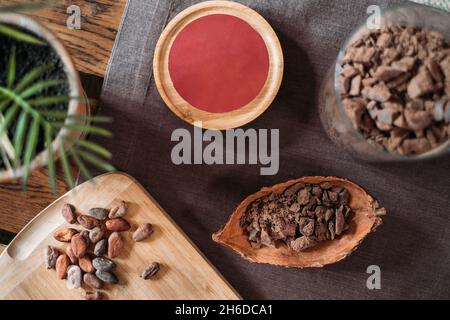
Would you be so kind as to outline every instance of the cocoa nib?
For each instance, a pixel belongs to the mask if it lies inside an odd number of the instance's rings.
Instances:
[[[332,240],[343,233],[350,220],[351,209],[347,206],[351,199],[348,190],[342,187],[335,187],[329,181],[319,184],[299,184],[289,187],[282,193],[272,193],[262,199],[258,199],[249,205],[245,214],[241,220],[241,225],[248,233],[248,238],[253,248],[259,248],[263,246],[274,247],[280,242],[284,242],[291,249],[298,252],[313,247],[321,241]]]
[[[339,77],[342,105],[352,124],[367,140],[379,145],[389,152],[407,156],[425,153],[443,144],[449,139],[450,131],[448,124],[450,120],[450,44],[445,37],[436,37],[436,32],[423,29],[393,25],[369,32],[348,46],[345,53]]]

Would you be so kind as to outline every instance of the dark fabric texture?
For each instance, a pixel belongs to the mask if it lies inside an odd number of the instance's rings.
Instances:
[[[175,128],[185,128],[193,134],[193,127],[182,121],[167,108],[158,94],[152,76],[152,61],[155,44],[162,30],[170,19],[196,1],[130,0],[110,63],[109,71],[105,80],[101,102],[101,115],[114,116],[114,139],[91,138],[109,148],[114,154],[113,162],[117,168],[134,176],[155,198],[244,298],[253,299],[381,299],[450,298],[450,178],[450,162],[448,157],[420,163],[375,164],[358,161],[332,143],[322,129],[317,106],[320,85],[328,69],[332,65],[345,38],[365,18],[367,5],[378,4],[385,8],[401,1],[373,0],[354,1],[334,0],[239,1],[256,10],[268,20],[278,34],[284,51],[285,71],[282,87],[272,106],[260,117],[243,128],[280,128],[280,170],[276,176],[260,176],[258,165],[175,165],[170,161],[171,149],[176,143],[171,141],[171,134]],[[364,187],[387,208],[388,214],[378,231],[368,236],[357,251],[343,261],[320,269],[292,269],[249,263],[228,249],[213,242],[210,236],[226,221],[237,204],[247,196],[263,187],[306,175],[331,175],[349,178]],[[378,265],[381,269],[381,290],[368,290],[366,268],[371,265]]]

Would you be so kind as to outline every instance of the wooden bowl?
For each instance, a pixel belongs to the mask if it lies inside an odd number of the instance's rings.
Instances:
[[[209,129],[221,130],[242,126],[255,119],[265,111],[275,98],[281,84],[283,73],[283,56],[281,46],[277,36],[267,21],[255,11],[243,5],[229,1],[208,1],[190,7],[180,13],[170,22],[162,33],[155,49],[153,64],[154,75],[157,88],[166,105],[179,117],[189,123]],[[243,100],[241,105],[236,104],[229,108],[216,107],[221,103],[222,107],[232,100],[219,102],[222,91],[220,86],[214,86],[215,81],[220,82],[222,78],[218,72],[210,84],[199,81],[196,93],[200,100],[204,98],[202,84],[213,87],[206,95],[211,102],[217,94],[217,104],[213,102],[215,106],[201,105],[195,103],[186,97],[177,85],[177,77],[173,76],[173,65],[171,65],[171,53],[178,36],[188,26],[210,17],[233,17],[229,19],[239,20],[261,40],[260,44],[267,49],[267,68],[261,69],[246,67],[253,62],[247,57],[247,65],[244,63],[236,67],[234,60],[225,60],[224,65],[230,63],[230,69],[224,71],[237,70],[236,75],[226,78],[232,85],[231,95],[235,87],[249,85],[253,91],[249,93],[251,99]],[[186,66],[178,64],[176,68],[182,69],[178,72],[188,77],[183,79],[189,87],[198,82],[185,80],[188,79],[195,79],[197,73],[203,74],[210,64],[201,64],[203,57],[203,45],[199,50],[199,54],[196,68],[191,59],[186,59]],[[228,30],[218,31],[218,38],[225,43]],[[244,36],[237,35],[232,41],[243,41]],[[235,55],[239,61],[246,51],[242,49],[243,55]],[[187,41],[188,46],[197,41],[198,37],[191,42]],[[205,52],[210,48],[206,44]],[[261,86],[256,86],[256,82]]]

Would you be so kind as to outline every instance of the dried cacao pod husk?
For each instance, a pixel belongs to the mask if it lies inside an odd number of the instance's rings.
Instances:
[[[381,210],[378,202],[361,187],[346,179],[334,177],[311,176],[292,180],[269,187],[264,188],[242,201],[231,215],[227,223],[212,236],[213,240],[230,248],[251,262],[301,268],[312,267],[320,267],[340,261],[356,250],[365,237],[376,229],[382,222],[381,216],[378,212],[385,214],[385,210]],[[350,196],[348,204],[352,211],[349,227],[338,239],[322,241],[313,247],[301,252],[296,252],[284,244],[274,247],[253,248],[249,240],[247,231],[242,228],[240,222],[248,207],[256,200],[274,193],[280,193],[297,183],[308,184],[318,184],[323,188],[346,188]],[[303,199],[306,204],[308,199]]]

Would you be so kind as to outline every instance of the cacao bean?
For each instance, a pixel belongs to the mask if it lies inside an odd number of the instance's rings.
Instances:
[[[56,231],[53,236],[56,240],[62,242],[70,242],[73,236],[78,233],[78,231],[72,228],[66,228]]]
[[[88,256],[85,256],[79,259],[79,265],[82,271],[86,272],[87,273],[91,273],[95,272],[92,261],[91,260]]]
[[[85,238],[80,234],[77,234],[73,236],[71,242],[71,248],[73,253],[75,257],[80,258],[84,256],[86,254],[88,246],[87,245]]]
[[[45,249],[45,264],[47,269],[51,269],[51,268],[55,267],[59,254],[58,250],[50,246],[47,246]]]
[[[129,223],[125,219],[121,218],[117,218],[113,219],[106,221],[106,228],[111,231],[116,232],[121,232],[129,230],[131,227]]]
[[[69,257],[71,264],[77,264],[78,262],[78,258],[74,255],[70,244],[69,246],[67,246],[65,251],[67,256]]]
[[[62,211],[62,215],[65,220],[69,223],[72,224],[76,223],[77,220],[75,212],[75,207],[72,205],[67,203],[63,205]]]
[[[101,208],[93,208],[89,210],[88,214],[93,217],[99,220],[105,220],[108,216],[109,211],[107,209]]]
[[[160,267],[159,263],[155,262],[145,268],[140,277],[146,280],[151,278],[157,274],[160,269]]]
[[[89,291],[84,293],[84,296],[86,300],[102,300],[103,298],[103,297],[102,293],[97,291],[93,292],[89,292]]]
[[[103,285],[102,281],[95,276],[95,274],[91,273],[85,273],[83,277],[83,280],[85,284],[92,288],[97,289],[101,289]]]
[[[139,226],[133,234],[133,238],[136,242],[145,240],[148,237],[152,234],[154,230],[152,224],[148,223],[144,223]]]
[[[126,202],[122,201],[121,200],[120,204],[112,208],[109,213],[108,217],[111,219],[119,218],[124,216],[127,213],[128,209],[128,205]]]
[[[97,270],[95,274],[97,277],[98,278],[104,282],[110,284],[117,284],[119,281],[117,277],[114,273],[110,272]]]
[[[88,230],[84,230],[80,233],[81,235],[85,240],[87,245],[88,247],[90,243],[89,231]]]
[[[59,256],[56,262],[56,267],[55,267],[57,275],[59,279],[64,279],[67,275],[67,271],[70,264],[70,260],[68,256],[65,254],[63,254]]]
[[[96,270],[103,271],[110,271],[114,269],[115,269],[116,265],[112,260],[106,258],[100,257],[95,257],[92,262],[93,266]]]
[[[124,242],[121,236],[118,232],[114,232],[109,236],[108,243],[108,257],[111,258],[115,258],[119,256],[124,246]]]
[[[81,226],[82,226],[85,228],[90,230],[101,225],[101,222],[97,219],[93,217],[86,215],[80,215],[82,216],[78,216],[77,220]]]
[[[107,252],[108,243],[106,239],[103,239],[101,240],[95,244],[94,250],[94,254],[97,256],[102,256],[106,254]]]
[[[72,265],[68,267],[66,285],[68,289],[77,289],[81,287],[81,282],[82,278],[81,274],[82,274],[80,267],[75,265]]]
[[[100,227],[96,227],[90,231],[89,234],[89,238],[91,242],[95,244],[96,243],[102,239],[105,235],[105,230]]]

